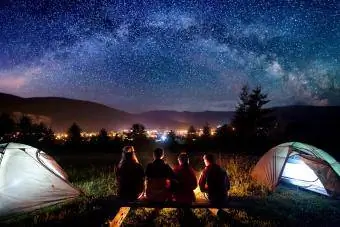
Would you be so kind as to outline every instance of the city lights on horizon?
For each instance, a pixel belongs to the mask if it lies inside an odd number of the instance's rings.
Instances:
[[[186,137],[188,133],[188,130],[184,129],[171,130],[153,129],[148,129],[150,130],[145,130],[147,137],[150,138],[154,139],[161,138],[162,141],[165,141],[167,136],[170,132],[172,132],[177,136],[182,137]],[[112,130],[107,132],[108,137],[120,137],[125,138],[133,130],[129,129],[123,129],[116,131]],[[81,137],[86,138],[91,138],[99,136],[100,132],[93,132],[95,131],[87,132],[86,131],[81,133]],[[54,133],[54,135],[57,140],[65,140],[68,138],[68,134],[65,132],[58,132]],[[203,130],[204,129],[201,128],[197,129],[195,135],[200,136],[204,135],[203,134]],[[212,136],[216,134],[216,129],[218,128],[210,128],[210,133]]]

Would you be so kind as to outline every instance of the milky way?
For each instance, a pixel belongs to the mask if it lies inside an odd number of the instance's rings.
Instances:
[[[47,1],[12,1],[2,0],[0,6],[0,91],[25,97],[40,96],[59,96],[99,102],[120,109],[133,112],[161,109],[200,111],[209,110],[232,110],[237,102],[237,97],[241,86],[245,84],[252,86],[261,85],[271,100],[271,105],[276,106],[296,104],[317,105],[340,105],[340,1],[333,0],[279,1],[263,1],[257,0],[239,1],[203,1],[192,3],[188,1],[104,1],[75,1],[71,0]]]

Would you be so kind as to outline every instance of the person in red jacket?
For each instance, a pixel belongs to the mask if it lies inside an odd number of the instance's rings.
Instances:
[[[174,195],[175,201],[179,202],[180,203],[190,203],[195,201],[196,200],[195,195],[193,190],[197,187],[197,180],[194,171],[189,165],[189,158],[187,154],[188,153],[181,153],[178,157],[178,161],[179,165],[174,168],[174,171],[177,183],[174,191]]]
[[[219,204],[223,205],[227,200],[228,191],[230,188],[230,182],[226,171],[217,164],[216,165],[215,157],[211,154],[206,154],[203,158],[205,165],[205,167],[200,177],[199,181],[199,185],[201,192],[207,193],[209,201],[213,204],[219,205]]]

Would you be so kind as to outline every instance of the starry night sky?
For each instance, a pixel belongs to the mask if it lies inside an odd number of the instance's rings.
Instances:
[[[242,85],[246,83],[252,86],[261,85],[272,101],[271,106],[298,104],[319,105],[340,105],[340,1],[334,0],[277,1],[245,0],[220,1],[216,0],[198,1],[113,1],[37,0],[15,1],[1,0],[0,7],[0,91],[25,97],[40,96],[57,96],[94,101],[131,112],[136,112],[159,109],[200,111],[209,110],[233,110]]]

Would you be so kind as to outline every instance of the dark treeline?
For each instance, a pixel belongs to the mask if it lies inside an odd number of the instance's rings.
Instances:
[[[63,137],[57,138],[52,129],[43,123],[34,123],[30,117],[23,115],[17,121],[14,117],[7,113],[0,113],[0,143],[14,142],[27,144],[47,151],[51,153],[75,153],[84,154],[90,152],[121,152],[122,147],[126,145],[133,145],[143,150],[153,149],[156,145],[153,140],[147,137],[146,131],[144,126],[140,124],[134,124],[129,132],[122,135],[110,136],[109,135],[106,129],[102,128],[96,136],[82,136],[83,130],[75,121],[67,130],[67,137]]]
[[[98,135],[85,137],[81,135],[83,131],[78,123],[73,123],[69,128],[67,132],[67,138],[56,138],[52,129],[42,123],[33,123],[29,117],[24,115],[16,121],[10,114],[4,113],[0,114],[0,143],[11,142],[16,142],[28,144],[51,152],[64,153],[74,152],[82,154],[88,152],[121,152],[121,148],[126,145],[134,145],[139,151],[150,151],[156,147],[162,147],[171,152],[177,153],[182,151],[193,152],[202,152],[245,153],[255,155],[261,155],[274,146],[284,142],[297,141],[307,143],[325,150],[333,155],[338,159],[340,158],[337,149],[336,137],[340,138],[339,130],[329,130],[329,125],[321,126],[316,128],[304,123],[298,122],[292,122],[282,127],[283,123],[276,119],[273,109],[264,107],[270,102],[266,94],[263,93],[261,87],[256,87],[252,89],[245,85],[241,90],[233,119],[229,124],[220,125],[213,134],[211,127],[208,122],[204,125],[200,135],[198,129],[193,126],[188,127],[186,136],[177,136],[174,131],[170,131],[164,141],[157,142],[153,139],[148,137],[145,126],[139,123],[133,124],[129,132],[112,136],[109,135],[105,128],[100,130]]]
[[[11,142],[16,142],[28,144],[34,146],[39,144],[44,145],[52,144],[55,139],[53,130],[45,125],[44,123],[33,123],[32,119],[26,115],[22,115],[20,119],[16,120],[10,114],[6,113],[0,113],[0,143]]]

